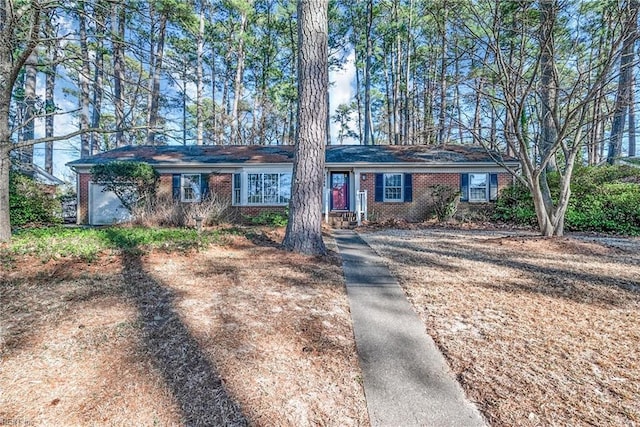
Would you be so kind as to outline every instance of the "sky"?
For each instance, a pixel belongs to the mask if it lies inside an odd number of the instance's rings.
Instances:
[[[339,105],[352,102],[355,95],[355,78],[354,53],[352,49],[345,56],[342,69],[330,71],[329,75],[330,85],[329,89],[330,109],[332,116]],[[58,79],[56,86],[56,102],[61,111],[66,113],[60,114],[55,117],[55,135],[62,135],[78,130],[77,117],[72,113],[78,108],[76,97],[64,94],[62,89],[74,85],[71,81],[62,74]],[[68,141],[58,141],[54,143],[54,150],[53,157],[54,167],[53,174],[57,177],[73,184],[75,177],[72,171],[64,165],[65,163],[78,159],[80,154],[80,139],[77,137]],[[39,144],[34,147],[34,162],[39,166],[44,167],[44,144]],[[35,134],[36,138],[44,136],[44,121],[39,119],[36,123]],[[339,125],[331,120],[330,125],[330,133],[332,141],[336,141]],[[39,78],[37,82],[37,95],[43,99],[45,90],[44,79]],[[174,121],[179,127],[181,124],[181,112],[178,112]],[[190,85],[187,91],[192,91],[195,98],[195,85]],[[358,143],[354,139],[345,141],[345,143]]]

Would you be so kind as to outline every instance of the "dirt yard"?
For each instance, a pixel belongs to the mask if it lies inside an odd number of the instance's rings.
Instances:
[[[364,238],[385,258],[398,277],[430,333],[435,339],[467,393],[494,426],[583,426],[640,426],[640,239],[601,239],[590,237],[547,239],[521,233],[442,230],[427,230],[392,230],[362,233]]]
[[[225,244],[186,253],[153,252],[140,255],[103,254],[89,264],[70,257],[44,261],[31,256],[4,262],[0,267],[0,425],[165,425],[348,426],[369,425],[340,265],[336,259],[317,259],[285,253],[274,247],[281,235],[261,235],[251,239],[239,236],[230,237]]]

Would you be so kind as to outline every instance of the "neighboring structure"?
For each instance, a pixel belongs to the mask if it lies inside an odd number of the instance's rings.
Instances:
[[[499,191],[512,182],[512,176],[481,147],[461,145],[433,146],[377,146],[341,145],[326,147],[325,212],[327,219],[331,213],[350,214],[367,211],[378,220],[392,218],[418,221],[423,219],[431,186],[445,184],[461,192],[461,201],[472,203],[494,201]],[[114,161],[134,161],[145,162],[154,166],[160,175],[160,193],[186,203],[199,202],[208,192],[229,199],[230,204],[243,215],[254,215],[264,211],[284,210],[290,199],[294,146],[128,146],[71,162],[69,166],[77,172],[78,223],[103,224],[127,219],[128,215],[113,194],[103,191],[102,187],[92,183],[90,171],[93,165]],[[501,158],[502,163],[516,169],[519,162],[510,158]]]

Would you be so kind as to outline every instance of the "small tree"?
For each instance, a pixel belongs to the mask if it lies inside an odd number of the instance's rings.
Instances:
[[[93,182],[104,186],[104,191],[112,191],[120,200],[125,207],[131,211],[136,207],[143,205],[149,202],[154,195],[157,187],[159,176],[156,170],[151,166],[145,163],[137,162],[127,162],[118,161],[96,165],[92,167],[91,171]]]
[[[625,11],[624,6],[611,9],[613,30],[610,42],[599,56],[583,45],[588,30],[585,23],[587,19],[578,15],[584,12],[572,2],[560,2],[556,0],[539,0],[535,2],[498,2],[483,0],[468,5],[469,15],[476,18],[472,22],[464,22],[475,41],[473,55],[490,55],[490,62],[479,58],[487,69],[487,76],[494,82],[493,92],[488,90],[483,95],[490,99],[497,114],[504,117],[504,143],[509,153],[519,159],[522,173],[514,175],[530,190],[541,234],[548,236],[561,236],[564,232],[564,221],[571,193],[570,183],[576,159],[585,146],[587,131],[594,103],[604,95],[602,89],[615,75],[616,60],[620,57],[626,35],[621,24]],[[559,192],[552,196],[549,180],[549,171],[555,171],[559,177]],[[487,11],[494,19],[490,23],[483,19]],[[486,141],[488,146],[493,147],[496,141]],[[581,25],[562,25],[567,22],[574,22]],[[560,42],[565,49],[555,49]]]

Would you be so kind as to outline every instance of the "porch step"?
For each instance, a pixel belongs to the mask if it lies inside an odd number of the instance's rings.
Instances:
[[[329,225],[334,228],[341,229],[351,229],[357,227],[357,220],[355,212],[331,212],[329,215]]]

